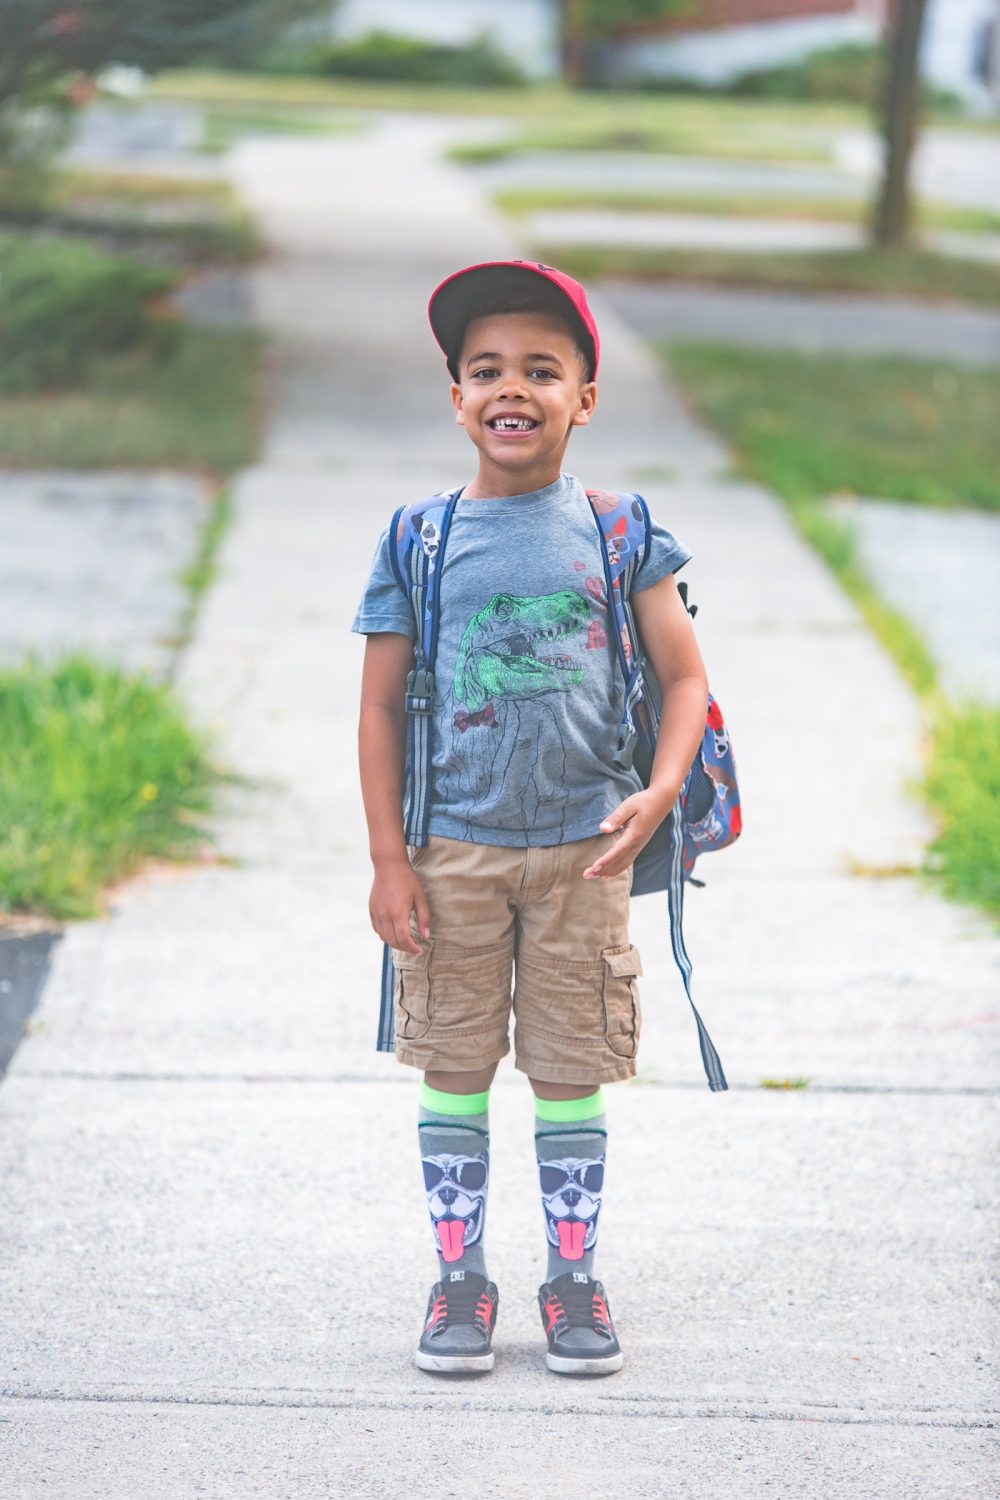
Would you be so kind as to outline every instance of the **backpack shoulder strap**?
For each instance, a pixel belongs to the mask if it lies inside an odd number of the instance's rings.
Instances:
[[[643,732],[655,745],[656,723],[655,706],[648,701],[643,678],[641,652],[629,602],[633,578],[649,552],[650,524],[648,508],[640,494],[588,490],[587,497],[602,540],[602,555],[609,611],[613,619],[615,648],[625,685],[623,713],[614,759],[615,766],[622,770],[630,770],[639,736],[636,717],[639,704],[646,704],[648,717],[643,725]]]
[[[390,557],[396,580],[410,603],[415,624],[414,665],[407,678],[405,700],[407,731],[404,789],[404,834],[407,844],[422,845],[427,843],[432,755],[432,731],[435,700],[434,669],[436,658],[440,601],[439,584],[447,538],[455,505],[462,487],[398,508],[390,524]],[[395,971],[389,947],[384,946],[377,1051],[394,1050],[394,1005]]]

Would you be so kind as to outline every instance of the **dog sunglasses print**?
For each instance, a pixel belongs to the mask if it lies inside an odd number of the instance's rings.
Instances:
[[[604,1174],[604,1159],[563,1158],[539,1163],[540,1185],[548,1240],[564,1259],[579,1260],[596,1242]]]
[[[486,1153],[470,1156],[451,1153],[423,1155],[422,1162],[429,1210],[442,1257],[447,1263],[460,1259],[466,1246],[477,1244],[482,1232],[488,1181],[488,1159]]]

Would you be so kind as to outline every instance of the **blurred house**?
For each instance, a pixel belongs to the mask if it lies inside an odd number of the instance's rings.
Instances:
[[[811,52],[848,42],[876,43],[883,34],[893,0],[693,0],[683,14],[633,27],[611,47],[605,64],[612,80],[623,82],[635,78],[678,77],[718,85],[747,72],[796,61]],[[920,67],[926,80],[955,92],[971,109],[1000,112],[1000,0],[928,0]]]
[[[602,70],[610,80],[624,84],[637,78],[678,77],[720,85],[742,73],[794,61],[811,52],[845,42],[876,42],[884,31],[888,8],[898,0],[689,0],[683,14],[633,27],[606,47]],[[379,30],[458,44],[486,35],[533,77],[553,76],[558,70],[558,0],[341,0],[330,24],[334,34],[348,38]],[[926,79],[956,93],[974,110],[1000,112],[1000,0],[928,0],[921,67]]]
[[[358,37],[374,30],[459,45],[486,36],[530,77],[553,77],[559,72],[555,0],[340,0],[332,20],[332,33],[339,37]]]

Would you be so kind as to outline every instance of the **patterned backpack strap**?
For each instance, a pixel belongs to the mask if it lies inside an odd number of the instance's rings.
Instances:
[[[417,633],[414,647],[415,663],[407,678],[405,702],[407,717],[406,795],[404,820],[406,843],[423,846],[427,840],[432,749],[431,734],[435,701],[434,671],[437,651],[440,594],[439,584],[449,529],[460,489],[401,507],[394,515],[390,530],[394,544],[390,554],[398,583],[410,602]]]
[[[587,497],[602,539],[602,556],[609,610],[613,618],[615,647],[625,686],[622,719],[613,762],[617,769],[626,771],[631,768],[640,732],[655,746],[656,723],[654,706],[648,704],[646,713],[639,713],[647,698],[642,671],[642,660],[629,599],[634,574],[649,553],[650,523],[648,510],[642,497],[636,494],[588,490]]]
[[[390,556],[396,579],[410,603],[417,632],[414,647],[415,663],[407,678],[405,700],[407,724],[404,807],[404,835],[408,844],[424,846],[428,840],[429,800],[432,759],[432,733],[435,698],[434,670],[436,659],[439,613],[439,583],[447,538],[455,506],[462,487],[398,508],[390,524]],[[394,1013],[395,971],[390,948],[384,944],[382,966],[380,1012],[376,1050],[394,1051]]]

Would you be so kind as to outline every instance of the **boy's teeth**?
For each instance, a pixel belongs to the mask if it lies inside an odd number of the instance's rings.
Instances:
[[[500,430],[530,430],[536,425],[534,421],[529,419],[509,418],[499,418],[492,421],[490,425],[495,429]]]

